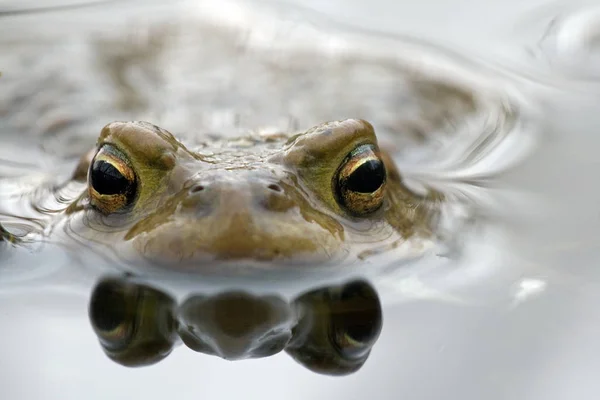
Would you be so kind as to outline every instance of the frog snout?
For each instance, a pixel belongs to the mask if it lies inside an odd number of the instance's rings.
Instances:
[[[278,182],[268,181],[245,181],[231,182],[227,181],[199,182],[195,183],[189,188],[185,204],[186,208],[195,210],[198,214],[205,215],[215,214],[222,215],[280,212],[287,211],[295,206],[294,202]]]

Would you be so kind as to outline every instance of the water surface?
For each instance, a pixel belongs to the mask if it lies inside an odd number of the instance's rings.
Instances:
[[[1,222],[16,235],[51,226],[52,213],[73,188],[62,188],[54,197],[49,182],[68,178],[79,156],[92,145],[102,125],[115,119],[147,118],[184,136],[191,125],[200,132],[235,126],[234,108],[245,124],[281,128],[309,125],[340,116],[371,119],[382,138],[396,145],[397,162],[416,187],[423,182],[436,185],[458,200],[447,222],[450,239],[434,255],[369,277],[382,304],[383,328],[364,367],[352,374],[339,378],[312,372],[283,352],[268,358],[232,361],[197,353],[180,344],[166,359],[150,367],[130,369],[111,361],[102,350],[90,323],[87,306],[96,281],[111,271],[112,261],[71,241],[75,234],[30,244],[31,250],[3,253],[0,288],[3,325],[3,389],[7,399],[179,397],[322,398],[330,396],[396,398],[540,399],[593,398],[600,390],[596,378],[599,322],[596,317],[598,275],[596,268],[600,192],[595,188],[598,83],[600,12],[590,4],[522,4],[462,2],[450,6],[440,3],[345,2],[290,4],[258,2],[249,7],[206,4],[185,9],[213,25],[197,25],[200,35],[171,50],[166,83],[154,81],[150,63],[139,62],[134,79],[145,79],[144,105],[117,113],[107,104],[127,92],[109,85],[100,68],[90,75],[90,64],[122,57],[118,44],[129,40],[144,48],[150,27],[162,20],[180,21],[180,6],[157,4],[146,7],[133,3],[3,17],[0,23],[1,71],[0,115],[2,195]],[[316,57],[302,63],[281,55],[273,64],[302,71],[283,74],[277,85],[266,86],[260,75],[260,57],[245,59],[244,68],[234,68],[229,38],[220,34],[224,25],[247,32],[246,41],[255,51],[298,48],[324,52],[334,59],[350,49],[364,61],[340,79]],[[474,113],[468,114],[462,102],[433,95],[427,80],[411,87],[410,74],[445,80],[473,92],[477,100]],[[175,76],[203,76],[228,74],[230,86],[218,99],[201,97],[207,86],[188,86]],[[282,297],[293,299],[308,288],[281,279]],[[185,286],[185,290],[211,291],[213,284],[202,281]],[[95,53],[89,42],[115,52]],[[412,136],[397,136],[411,127]],[[284,96],[296,89],[294,100]],[[190,55],[188,48],[204,50]]]

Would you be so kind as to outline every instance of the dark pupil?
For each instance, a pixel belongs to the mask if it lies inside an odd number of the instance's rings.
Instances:
[[[376,191],[385,181],[385,171],[384,164],[378,160],[368,160],[358,167],[346,180],[345,185],[348,190],[360,193],[371,193]]]
[[[103,195],[127,194],[131,186],[131,182],[124,177],[114,166],[109,163],[102,160],[94,162],[91,173],[91,184],[97,192]]]

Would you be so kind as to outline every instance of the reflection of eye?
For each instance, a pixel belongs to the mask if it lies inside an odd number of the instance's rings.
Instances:
[[[341,206],[346,209],[349,213],[358,216],[363,216],[371,213],[380,208],[383,202],[386,179],[386,172],[384,164],[377,154],[375,146],[371,145],[362,145],[352,151],[344,161],[338,170],[334,178],[333,184],[337,199]]]
[[[355,372],[362,367],[368,358],[371,350],[378,338],[382,327],[382,314],[380,301],[375,288],[365,281],[358,280],[339,286],[327,287],[311,291],[300,296],[294,302],[300,312],[301,317],[293,332],[293,338],[285,349],[294,359],[315,372],[334,375],[343,375]]]
[[[339,308],[332,313],[332,324],[330,334],[332,342],[342,356],[347,359],[361,359],[369,352],[380,333],[382,320],[378,296],[372,287],[361,282],[353,282],[343,287],[339,300]]]
[[[138,366],[151,364],[159,361],[167,356],[172,350],[176,337],[176,324],[173,315],[174,300],[169,296],[161,291],[147,286],[115,279],[104,279],[94,289],[90,300],[89,309],[90,321],[102,347],[107,356],[117,363],[128,366]]]
[[[89,175],[89,189],[92,205],[105,214],[121,211],[131,205],[135,198],[137,191],[137,179],[135,174],[126,157],[118,150],[113,146],[108,144],[101,147],[90,166]]]
[[[122,288],[108,281],[100,284],[96,287],[95,291],[90,303],[90,317],[99,336],[104,345],[112,349],[119,349],[127,346],[135,332],[136,319],[135,310],[130,303],[136,300],[131,298],[131,294],[126,293]]]

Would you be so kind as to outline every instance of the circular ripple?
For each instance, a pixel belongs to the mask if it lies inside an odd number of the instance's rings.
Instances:
[[[550,63],[562,73],[571,78],[596,81],[600,80],[600,7],[595,7],[575,11],[553,18],[548,25],[539,43],[539,50]]]

